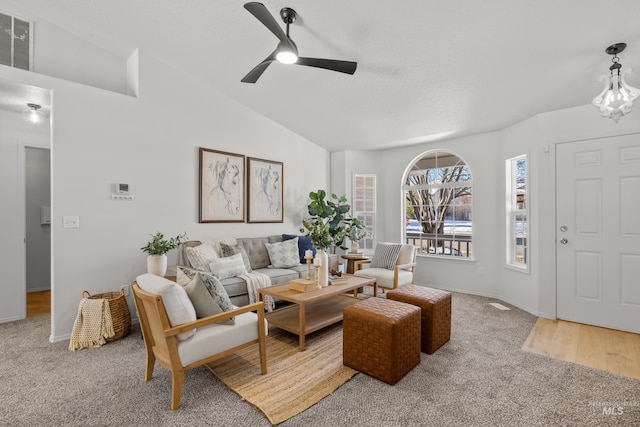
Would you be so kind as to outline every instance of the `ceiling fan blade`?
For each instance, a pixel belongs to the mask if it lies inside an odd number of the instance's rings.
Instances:
[[[244,8],[250,12],[253,15],[279,39],[284,42],[289,43],[288,39],[286,35],[280,26],[272,15],[271,15],[263,4],[258,2],[250,2],[245,4],[244,3]]]
[[[276,51],[271,54],[249,72],[241,81],[245,83],[255,83],[267,68],[275,59]]]
[[[353,75],[357,67],[357,62],[339,60],[312,58],[299,57],[296,64],[331,70],[348,74]]]

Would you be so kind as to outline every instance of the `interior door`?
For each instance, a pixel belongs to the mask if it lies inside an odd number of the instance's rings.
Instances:
[[[557,211],[556,215],[557,273],[557,314],[559,318],[572,321],[640,333],[640,134],[622,136],[558,144],[556,150],[556,183]]]

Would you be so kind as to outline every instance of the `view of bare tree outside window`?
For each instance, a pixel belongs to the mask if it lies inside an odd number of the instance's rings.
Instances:
[[[419,247],[423,254],[443,255],[472,257],[472,174],[463,160],[454,154],[445,151],[429,152],[413,165],[406,178],[405,186],[406,220],[406,233],[407,241]]]
[[[528,231],[527,214],[529,202],[527,192],[527,159],[525,155],[507,160],[508,175],[507,176],[507,187],[509,202],[507,206],[509,222],[507,225],[507,264],[523,268],[527,268],[528,259],[527,261],[528,250],[527,235]]]

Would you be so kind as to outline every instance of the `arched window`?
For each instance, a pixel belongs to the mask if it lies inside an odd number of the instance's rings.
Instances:
[[[443,150],[436,150],[425,153],[408,168],[403,186],[405,205],[405,235],[407,243],[416,245],[419,255],[473,258],[472,229],[472,174],[464,160],[454,153]]]

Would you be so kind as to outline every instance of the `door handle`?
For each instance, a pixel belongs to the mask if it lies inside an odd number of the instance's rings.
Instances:
[[[568,239],[564,238],[563,237],[560,241],[560,243],[565,244],[569,243],[568,242]]]

